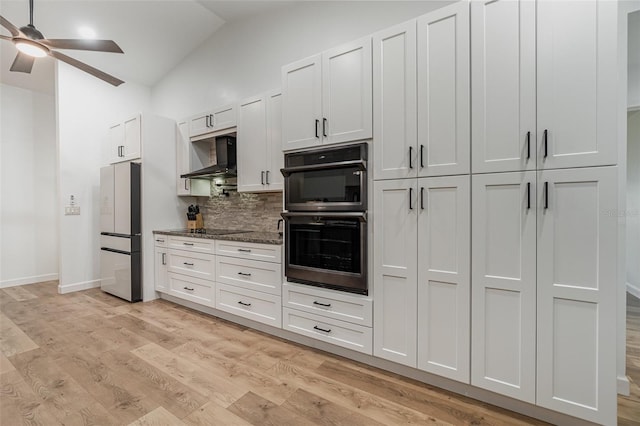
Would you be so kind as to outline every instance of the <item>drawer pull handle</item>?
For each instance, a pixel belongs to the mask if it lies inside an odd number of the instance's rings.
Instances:
[[[163,239],[157,239],[154,241],[159,242],[165,242],[165,240]]]
[[[331,331],[331,329],[324,329],[317,326],[314,326],[314,329],[317,330],[328,333],[332,332]]]
[[[246,276],[248,277],[252,275],[251,273],[238,272],[237,274],[242,276]]]
[[[244,252],[249,253],[252,251],[249,249],[243,249],[239,248],[237,250],[240,252]]]
[[[189,291],[194,291],[194,288],[190,288],[185,286],[185,287],[182,288]]]
[[[245,303],[241,301],[238,301],[238,305],[239,303],[240,305],[248,307],[251,306],[251,303]]]
[[[183,242],[183,245],[190,246],[194,246],[194,243],[191,243]]]
[[[331,307],[331,303],[327,304],[315,301],[312,303],[315,305],[317,305],[325,307]]]
[[[183,262],[184,265],[189,266],[194,266],[194,265],[193,263]]]

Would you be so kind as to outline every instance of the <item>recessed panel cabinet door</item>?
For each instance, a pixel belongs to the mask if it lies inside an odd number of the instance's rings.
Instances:
[[[421,178],[418,182],[418,309],[418,368],[436,374],[469,384],[470,327],[470,175],[445,177]]]
[[[238,192],[248,192],[263,191],[265,184],[265,180],[267,149],[266,98],[261,96],[252,98],[239,103],[237,136]]]
[[[282,67],[283,112],[283,131],[282,150],[290,150],[319,145],[322,140],[321,132],[322,96],[322,80],[321,73],[322,59],[321,55],[316,55]]]
[[[416,179],[411,180],[394,180],[374,182],[374,279],[374,355],[389,360],[416,368],[417,344],[416,340],[417,326],[417,217],[418,213]]]
[[[267,157],[266,182],[270,191],[282,191],[284,186],[284,178],[280,171],[284,166],[284,156],[282,150],[282,95],[280,91],[267,94],[266,101],[267,129],[267,144],[268,148]]]
[[[322,57],[322,107],[323,113],[321,126],[324,143],[335,143],[372,138],[372,74],[371,37],[366,37],[351,43],[323,52]]]
[[[538,300],[537,405],[602,424],[616,424],[616,346],[617,240],[617,167],[600,167],[567,170],[542,171],[538,176]]]
[[[168,291],[168,274],[167,263],[166,261],[167,257],[166,248],[161,248],[155,247],[155,289],[159,291]]]
[[[538,160],[539,167],[544,169],[608,165],[617,164],[617,121],[617,2],[607,1],[557,1],[541,0],[537,3],[537,70],[538,86],[537,111],[538,139],[539,143]]]
[[[418,106],[418,152],[419,176],[434,176],[470,173],[470,87],[469,64],[469,2],[464,0],[418,18],[417,62]]]
[[[141,117],[138,115],[129,119],[124,122],[124,147],[123,152],[124,156],[124,160],[131,160],[141,158]]]
[[[374,34],[373,39],[373,75],[374,125],[374,180],[417,177],[416,152],[417,138],[416,49],[416,20],[408,22]]]
[[[472,327],[471,384],[488,390],[531,403],[535,403],[536,377],[536,173],[526,172],[474,175],[472,179],[472,207],[473,211],[472,228]]]
[[[471,1],[471,18],[472,156],[472,168],[474,173],[531,170],[536,168],[536,87],[535,62],[536,58],[535,33],[535,1],[492,0]]]

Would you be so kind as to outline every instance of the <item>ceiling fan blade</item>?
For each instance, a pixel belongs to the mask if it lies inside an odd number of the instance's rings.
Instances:
[[[12,38],[8,36],[0,35],[0,39],[2,39],[10,41],[12,40]]]
[[[73,66],[115,86],[118,86],[125,82],[117,78],[95,68],[87,64],[70,57],[59,52],[53,50],[49,52],[49,55],[68,64]]]
[[[38,41],[38,42],[50,48],[95,51],[115,53],[123,53],[122,49],[114,41],[110,40],[75,39],[43,39]]]
[[[10,71],[27,73],[31,73],[32,68],[35,60],[35,58],[21,52],[18,52],[12,65]]]
[[[13,37],[19,36],[20,34],[20,30],[7,20],[4,17],[0,16],[0,25],[1,25],[6,28],[10,32]]]

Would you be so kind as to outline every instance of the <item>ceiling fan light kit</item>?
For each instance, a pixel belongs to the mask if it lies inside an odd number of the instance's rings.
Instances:
[[[30,12],[30,23],[24,27],[18,28],[0,15],[0,25],[10,32],[11,36],[0,35],[0,39],[13,42],[19,51],[9,71],[31,73],[35,58],[50,56],[77,68],[115,86],[119,85],[125,82],[87,64],[56,51],[55,49],[63,49],[82,50],[113,53],[123,53],[122,49],[113,40],[61,39],[47,39],[42,34],[33,24],[33,0],[29,0]]]

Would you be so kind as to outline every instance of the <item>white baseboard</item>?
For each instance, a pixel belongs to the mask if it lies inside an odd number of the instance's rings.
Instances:
[[[619,395],[628,396],[630,395],[630,384],[629,380],[627,376],[618,376],[617,379],[617,392]]]
[[[631,284],[632,283],[627,282],[626,284],[626,288],[627,292],[638,298],[640,298],[640,288]]]
[[[49,273],[51,274],[46,274],[28,277],[17,278],[8,280],[0,281],[0,288],[4,288],[17,286],[31,284],[48,281],[57,280],[58,278],[58,273]]]
[[[58,294],[65,294],[78,291],[94,288],[100,287],[101,282],[100,278],[96,280],[94,280],[69,284],[61,285],[58,286]]]

